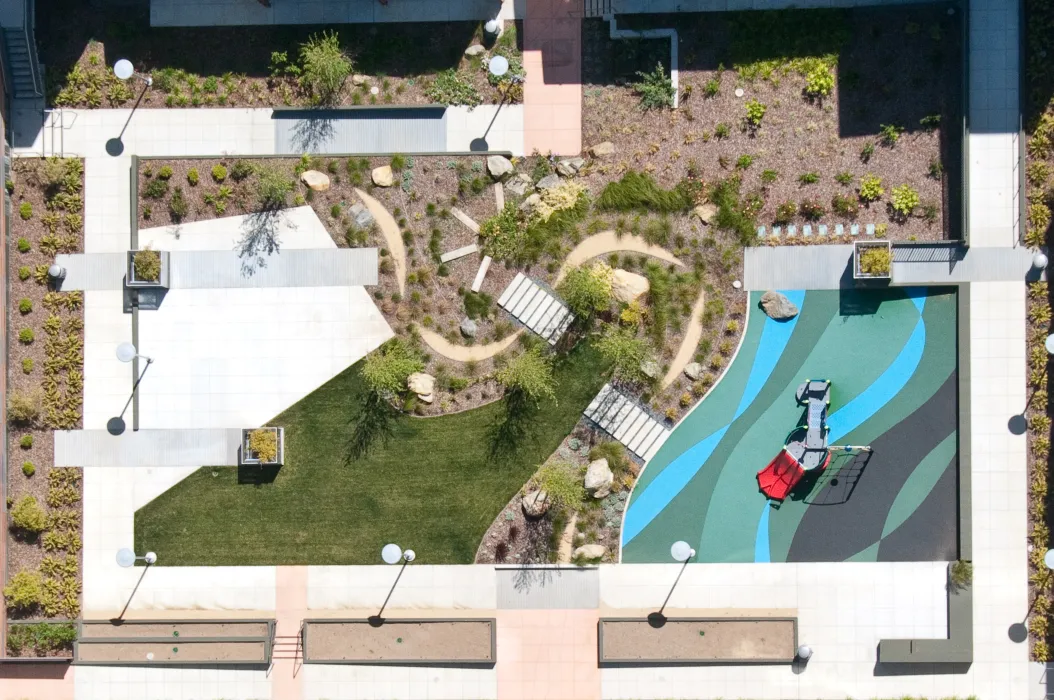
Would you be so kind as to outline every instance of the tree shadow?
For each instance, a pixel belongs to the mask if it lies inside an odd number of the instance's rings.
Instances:
[[[284,219],[284,209],[277,207],[270,207],[247,215],[241,225],[242,236],[236,244],[235,249],[242,261],[241,269],[243,276],[250,277],[259,269],[266,267],[266,258],[278,252],[280,247],[279,228]]]
[[[296,121],[292,131],[291,140],[296,153],[315,153],[320,152],[322,146],[329,142],[335,132],[333,121],[327,117],[320,117],[307,111],[303,117]]]
[[[491,457],[499,457],[508,455],[515,451],[530,434],[530,427],[538,411],[538,405],[525,394],[517,390],[510,390],[505,393],[503,401],[503,411],[500,418],[491,425],[488,430],[489,449]]]
[[[366,395],[358,415],[352,419],[353,428],[347,443],[344,463],[347,465],[367,455],[378,443],[384,447],[388,444],[393,434],[393,424],[398,416],[397,412],[386,399],[376,392],[370,391]]]

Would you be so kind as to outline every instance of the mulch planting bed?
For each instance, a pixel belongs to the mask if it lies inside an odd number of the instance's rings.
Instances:
[[[354,622],[330,621],[313,621],[306,624],[304,639],[305,659],[308,663],[329,661],[334,662],[474,662],[483,663],[495,661],[492,649],[493,622],[481,620],[449,621],[441,620],[420,620],[408,621],[386,618],[383,624],[375,626],[364,620]]]
[[[680,661],[684,662],[751,661],[792,661],[796,652],[795,626],[792,620],[706,620],[668,619],[662,626],[654,626],[648,619],[626,621],[602,620],[601,661]]]
[[[53,429],[80,429],[83,398],[83,306],[80,292],[58,293],[49,291],[45,273],[56,252],[74,253],[83,251],[83,160],[47,161],[17,158],[13,163],[9,189],[13,206],[12,225],[8,243],[9,323],[8,354],[9,429],[8,434],[8,512],[29,496],[45,511],[45,528],[38,534],[12,527],[8,532],[7,571],[8,581],[21,571],[42,572],[45,586],[34,605],[8,608],[10,618],[75,618],[80,610],[81,516],[81,469],[71,468],[54,469]],[[21,420],[12,413],[12,401],[24,400],[36,409],[36,416]]]
[[[936,240],[957,236],[950,198],[961,156],[957,123],[961,114],[960,15],[941,5],[886,8],[635,16],[620,17],[620,28],[675,27],[679,34],[681,108],[643,111],[631,84],[641,81],[636,71],[653,71],[658,61],[669,71],[669,40],[611,40],[607,23],[594,19],[583,23],[583,136],[586,146],[611,140],[617,152],[587,178],[592,183],[628,169],[649,170],[662,185],[673,186],[693,169],[707,183],[739,174],[744,193],[757,193],[763,202],[756,219],[759,225],[795,223],[799,229],[809,221],[799,212],[803,200],[817,203],[825,213],[812,219],[815,239],[816,224],[858,223],[889,226],[884,234],[891,239]],[[880,176],[885,195],[869,206],[861,204],[855,215],[831,211],[836,194],[855,200],[862,175]],[[831,94],[812,101],[803,95],[808,56],[831,66],[836,78]],[[913,214],[901,221],[888,209],[892,187],[906,184],[916,190],[920,201]],[[767,108],[757,130],[745,127],[746,105],[754,99]],[[882,143],[883,124],[903,129],[893,146]],[[799,211],[790,216],[777,217],[777,206],[792,201]],[[847,185],[834,179],[844,172]]]
[[[143,84],[132,80],[125,86],[113,76],[112,66],[118,58],[128,58],[139,72],[153,76],[153,88],[144,92],[139,107],[236,107],[303,106],[312,104],[311,97],[288,72],[272,70],[272,53],[283,52],[289,62],[297,63],[300,44],[323,31],[336,31],[356,73],[368,79],[356,82],[348,80],[331,105],[407,104],[435,104],[425,93],[436,74],[455,69],[463,82],[474,87],[483,103],[500,103],[501,93],[488,82],[486,62],[493,51],[515,58],[513,68],[519,65],[520,50],[514,24],[510,22],[498,43],[480,56],[466,56],[463,51],[483,38],[480,22],[412,23],[393,25],[353,24],[320,26],[150,27],[148,6],[92,6],[64,0],[38,13],[37,34],[41,61],[47,66],[48,102],[61,107],[105,107],[130,106],[139,96]]]
[[[81,638],[128,638],[132,637],[155,638],[171,637],[182,640],[206,637],[254,637],[263,638],[269,635],[268,624],[260,622],[171,622],[126,620],[120,624],[112,624],[108,621],[87,621],[83,623]]]

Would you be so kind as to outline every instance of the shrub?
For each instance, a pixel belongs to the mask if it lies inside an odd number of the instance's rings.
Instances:
[[[958,590],[962,590],[969,587],[972,583],[972,562],[961,560],[957,560],[951,564],[949,573],[950,583],[953,589]]]
[[[601,210],[620,211],[645,210],[660,213],[672,213],[686,210],[692,203],[685,197],[682,188],[666,190],[659,186],[650,174],[633,171],[627,171],[619,181],[607,184],[596,202],[596,207]]]
[[[47,516],[44,509],[33,495],[25,495],[12,508],[10,512],[11,521],[14,528],[28,533],[41,533],[47,528]]]
[[[27,266],[20,266],[18,269],[18,277],[21,281],[25,281],[29,279],[32,274],[32,270]]]
[[[20,391],[16,390],[9,393],[7,411],[9,420],[17,424],[29,424],[36,420],[40,415],[43,398],[40,388],[26,391]]]
[[[761,174],[760,179],[763,184],[772,184],[778,179],[779,175],[778,171],[771,169],[765,169]]]
[[[874,143],[867,143],[861,151],[860,158],[862,162],[866,163],[870,160],[874,153],[875,147]]]
[[[758,129],[761,125],[762,121],[767,109],[766,105],[754,99],[750,99],[745,105],[746,111],[745,123],[749,129],[754,130]]]
[[[35,465],[30,461],[25,461],[22,466],[22,470],[23,474],[27,477],[32,477],[35,473]]]
[[[31,328],[24,328],[20,330],[18,337],[20,342],[27,345],[32,343],[35,337],[34,332]]]
[[[651,354],[651,346],[647,339],[637,337],[632,331],[619,328],[616,324],[609,324],[604,329],[596,344],[597,349],[606,360],[612,364],[614,377],[619,380],[631,383],[643,383],[649,379],[641,369],[641,365],[648,360]]]
[[[143,196],[150,199],[160,200],[168,193],[169,187],[168,181],[156,179],[151,179],[143,189]]]
[[[826,65],[818,64],[806,75],[806,84],[804,92],[809,97],[815,99],[822,98],[830,95],[833,90],[835,83],[834,75]]]
[[[793,221],[797,213],[798,208],[796,203],[792,201],[787,201],[777,205],[774,221],[776,224],[785,225]]]
[[[852,218],[857,215],[859,208],[858,199],[851,196],[839,194],[835,194],[832,198],[831,206],[833,211],[841,215]]]
[[[168,180],[173,176],[173,171],[171,167],[166,165],[160,168],[158,172],[157,177],[163,180]]]
[[[859,196],[861,200],[868,203],[876,201],[882,197],[885,192],[882,186],[881,178],[872,174],[868,174],[861,178],[859,192]]]
[[[330,209],[331,218],[338,219],[341,217],[341,208],[339,204],[333,204]]]
[[[495,374],[495,379],[510,391],[519,392],[533,400],[539,400],[543,398],[555,399],[555,387],[551,357],[543,356],[538,349],[531,349],[515,358]]]
[[[249,434],[249,449],[256,455],[258,459],[264,462],[273,462],[277,460],[278,454],[278,441],[276,431],[267,429],[254,429]]]
[[[901,134],[904,130],[904,128],[896,125],[882,124],[880,127],[880,133],[882,144],[892,149],[898,141]]]
[[[819,182],[820,177],[818,173],[814,172],[808,172],[802,173],[799,177],[799,183],[803,185],[815,184],[815,183]]]
[[[375,392],[383,394],[395,394],[406,390],[406,381],[410,374],[420,371],[424,365],[419,356],[401,338],[394,338],[367,356],[361,370],[361,374],[368,387]]]
[[[852,183],[854,178],[851,172],[845,171],[837,173],[834,177],[835,181],[844,186],[850,186]]]
[[[934,158],[930,160],[928,167],[928,174],[932,179],[939,180],[941,179],[944,171],[943,165],[939,158]]]
[[[32,448],[34,441],[32,434],[24,434],[20,439],[19,444],[22,449],[28,449]]]
[[[230,177],[237,182],[240,182],[250,177],[255,171],[255,167],[252,163],[238,159],[232,166],[230,170]]]
[[[642,81],[633,84],[633,88],[640,98],[640,108],[644,111],[672,107],[675,92],[671,79],[667,75],[661,63],[657,63],[655,68],[651,73],[637,72]]]
[[[407,158],[401,154],[395,154],[391,157],[390,164],[391,169],[396,172],[400,172],[405,169],[407,165]]]
[[[576,267],[570,271],[558,287],[558,291],[573,313],[585,319],[608,309],[612,301],[613,271],[608,265],[599,262],[590,267]]]
[[[33,370],[34,366],[34,362],[32,358],[24,358],[21,363],[22,369],[25,374],[30,374]]]
[[[585,498],[585,491],[580,473],[580,469],[573,464],[565,462],[553,462],[544,465],[539,469],[535,477],[538,487],[546,492],[548,500],[558,506],[573,508],[577,507]]]
[[[714,137],[718,139],[722,139],[727,138],[730,134],[730,126],[726,123],[718,123],[715,127]]]
[[[813,221],[819,220],[826,212],[825,208],[818,200],[806,198],[802,200],[799,205],[799,212],[806,220]]]
[[[433,102],[449,106],[456,105],[476,106],[482,103],[482,98],[474,86],[462,78],[456,70],[451,68],[437,74],[425,90],[426,96]]]
[[[22,298],[19,303],[19,309],[20,313],[24,315],[32,312],[33,308],[32,301],[27,298]]]
[[[188,184],[191,186],[197,186],[200,180],[198,171],[196,168],[192,168],[188,171],[187,176]]]
[[[268,166],[258,168],[258,175],[256,183],[256,192],[259,206],[266,211],[280,209],[286,205],[288,196],[294,187],[294,181],[286,174],[276,168]]]
[[[492,297],[485,293],[480,293],[469,291],[464,294],[463,301],[466,313],[469,318],[474,320],[482,318],[486,318],[490,315],[492,303]]]
[[[901,218],[905,218],[911,215],[918,206],[920,202],[919,193],[907,184],[903,184],[893,188],[891,192],[891,206],[894,212]]]
[[[736,168],[740,170],[744,170],[750,167],[754,160],[754,156],[747,154],[739,156],[736,163]]]
[[[136,251],[133,256],[133,267],[135,278],[144,281],[159,281],[161,272],[161,257],[159,252],[146,248],[142,249],[144,250]]]
[[[590,450],[589,457],[590,460],[606,459],[610,468],[617,478],[628,471],[630,464],[626,451],[623,445],[616,441],[606,441],[596,445]]]
[[[726,334],[736,334],[739,330],[739,326],[738,322],[734,319],[730,319],[727,323],[725,329]]]
[[[33,212],[33,208],[31,203],[27,202],[23,202],[19,208],[19,213],[20,217],[24,220],[28,220],[32,218]]]
[[[759,199],[752,197],[740,198],[741,181],[737,175],[715,183],[710,188],[707,194],[710,201],[719,208],[713,223],[717,228],[735,233],[741,245],[750,245],[756,240],[756,216],[761,204]]]
[[[177,223],[181,222],[187,215],[189,211],[189,206],[184,196],[181,188],[176,187],[170,200],[169,205],[169,212],[173,221]]]
[[[218,183],[222,183],[226,180],[228,173],[227,168],[221,164],[216,164],[211,170],[211,175],[214,181]]]
[[[707,81],[704,86],[704,95],[708,98],[713,98],[719,93],[720,87],[720,79],[715,77]]]
[[[869,247],[859,253],[859,264],[861,272],[871,275],[888,275],[891,267],[892,257],[890,250],[885,247]]]
[[[330,104],[335,102],[346,80],[352,74],[352,62],[341,47],[337,33],[324,31],[310,37],[300,48],[300,83],[310,92],[316,104]]]
[[[40,604],[43,594],[43,580],[40,572],[23,569],[14,575],[3,589],[3,594],[8,608],[15,610],[31,610]]]

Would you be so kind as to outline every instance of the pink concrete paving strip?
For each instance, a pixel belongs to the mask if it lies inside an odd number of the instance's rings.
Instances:
[[[302,678],[299,672],[303,662],[300,629],[301,622],[307,615],[308,568],[304,566],[281,566],[276,568],[276,627],[272,676],[272,696],[284,700],[299,700],[303,697]]]
[[[501,610],[496,613],[499,621],[498,634],[499,660],[497,664],[497,687],[499,700],[595,700],[601,697],[600,671],[597,664],[597,610]]]
[[[5,664],[0,667],[0,700],[73,700],[75,693],[74,677],[75,667],[64,664]]]
[[[531,0],[527,5],[524,27],[523,63],[526,73],[524,89],[524,149],[527,154],[532,152],[577,155],[581,150],[581,114],[582,108],[581,71],[581,0]]]

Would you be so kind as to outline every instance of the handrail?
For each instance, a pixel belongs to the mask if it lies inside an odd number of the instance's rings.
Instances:
[[[24,0],[24,15],[23,29],[34,92],[35,96],[44,97],[43,82],[40,74],[35,41],[35,0]]]

